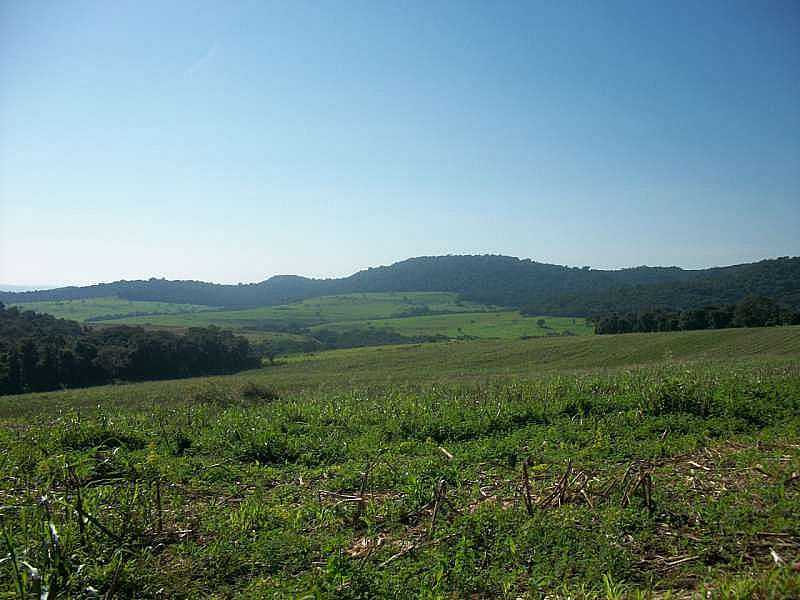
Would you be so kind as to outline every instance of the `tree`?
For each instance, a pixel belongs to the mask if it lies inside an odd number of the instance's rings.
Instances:
[[[691,309],[689,310],[682,311],[679,319],[680,329],[685,330],[691,330],[704,329],[708,327],[707,309]]]
[[[270,346],[269,346],[264,353],[264,355],[269,361],[270,365],[274,365],[275,364],[275,360],[277,356],[277,352]]]
[[[780,323],[780,308],[774,300],[765,297],[749,295],[735,306],[734,313],[734,325],[741,327],[752,327],[772,325],[776,325]]]
[[[18,393],[35,390],[57,389],[64,386],[83,386],[110,382],[116,379],[137,380],[192,376],[215,373],[225,373],[258,366],[260,362],[245,338],[216,328],[192,328],[184,335],[161,331],[149,331],[139,327],[122,326],[88,329],[75,322],[13,308],[8,310],[0,305],[0,393]]]

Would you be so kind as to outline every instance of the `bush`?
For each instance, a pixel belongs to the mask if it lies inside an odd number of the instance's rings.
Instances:
[[[272,402],[280,399],[279,393],[272,388],[250,381],[243,386],[241,393],[242,397],[248,400],[258,400]]]

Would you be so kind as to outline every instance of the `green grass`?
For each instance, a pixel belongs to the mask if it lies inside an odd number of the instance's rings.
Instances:
[[[96,319],[102,317],[129,315],[137,313],[169,314],[178,313],[195,313],[199,311],[210,310],[212,307],[188,304],[178,304],[162,302],[140,301],[130,301],[115,297],[98,298],[63,301],[48,301],[11,304],[21,309],[50,314],[56,317],[83,322],[89,319]]]
[[[465,312],[490,309],[482,305],[459,301],[456,294],[441,292],[399,292],[391,293],[352,294],[320,297],[286,305],[234,310],[217,310],[198,314],[148,316],[126,318],[122,322],[130,324],[146,324],[182,327],[215,325],[233,328],[251,328],[268,327],[276,324],[304,326],[337,321],[387,318],[424,305],[435,311]]]
[[[329,352],[234,376],[113,386],[0,399],[0,517],[5,539],[0,559],[0,598],[42,592],[30,574],[34,568],[54,598],[97,594],[125,598],[687,598],[798,598],[800,589],[800,507],[800,327],[613,336],[456,342]]]
[[[578,374],[615,371],[657,365],[734,365],[740,361],[748,364],[795,365],[800,352],[800,327],[781,327],[574,337],[503,341],[495,340],[477,340],[346,349],[292,357],[277,365],[233,375],[104,386],[82,389],[47,392],[0,398],[0,417],[80,408],[88,411],[97,406],[160,406],[191,403],[198,394],[210,386],[218,389],[235,388],[251,383],[273,387],[282,393],[315,393],[333,390],[403,388],[438,384],[453,385],[474,385],[489,381],[530,381],[554,374]]]
[[[523,316],[517,311],[485,312],[466,313],[386,319],[378,319],[338,322],[317,326],[316,329],[330,329],[340,331],[364,327],[387,328],[408,336],[423,335],[442,335],[452,338],[465,336],[486,339],[512,339],[526,337],[541,337],[551,335],[589,335],[594,333],[594,327],[587,324],[585,318],[551,317],[546,316],[532,317]],[[541,320],[545,321],[543,327],[537,323]]]
[[[155,328],[181,329],[214,325],[239,331],[255,341],[288,339],[301,340],[307,338],[277,331],[288,326],[341,331],[369,328],[392,329],[406,336],[440,335],[452,338],[466,337],[508,339],[568,334],[584,335],[593,333],[593,327],[586,324],[583,318],[547,317],[524,317],[518,312],[459,300],[456,294],[443,292],[399,292],[324,296],[286,305],[235,310],[222,310],[205,307],[154,302],[131,302],[115,298],[54,302],[26,303],[20,307],[80,321],[92,320],[99,323],[144,325]],[[421,316],[407,316],[423,307],[436,314]],[[544,328],[538,325],[538,319],[545,319]],[[154,314],[135,316],[135,312],[146,312]],[[116,318],[106,320],[101,317],[110,315]]]

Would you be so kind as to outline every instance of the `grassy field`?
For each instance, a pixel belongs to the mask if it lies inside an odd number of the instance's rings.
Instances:
[[[459,301],[456,294],[441,292],[408,292],[404,293],[378,293],[325,296],[286,305],[234,310],[215,310],[206,313],[133,317],[119,321],[130,324],[146,324],[181,327],[214,325],[233,328],[259,328],[276,324],[305,326],[337,321],[375,319],[393,317],[424,306],[435,312],[461,312],[487,310],[492,309],[483,305]]]
[[[250,384],[269,386],[282,394],[315,394],[333,390],[415,388],[433,385],[480,385],[487,382],[533,381],[556,374],[575,375],[665,365],[734,365],[741,361],[752,367],[762,362],[771,365],[794,365],[800,355],[800,327],[738,329],[680,332],[665,334],[636,334],[501,341],[497,340],[476,340],[347,349],[291,357],[276,365],[235,375],[115,385],[0,398],[0,417],[62,411],[76,408],[85,411],[101,406],[119,408],[127,407],[174,406],[191,402],[206,389],[234,390]]]
[[[0,399],[0,509],[7,560],[0,563],[0,597],[16,597],[49,587],[57,597],[97,596],[131,598],[679,598],[797,598],[800,591],[800,433],[800,327],[500,341],[468,341],[328,352],[233,376],[111,386]]]
[[[313,330],[328,329],[340,332],[368,328],[391,329],[405,336],[434,336],[508,339],[569,334],[584,335],[593,333],[593,328],[582,318],[547,317],[524,317],[518,312],[459,300],[456,294],[441,292],[409,292],[356,294],[320,297],[286,305],[236,310],[221,310],[213,308],[152,302],[131,302],[115,298],[21,304],[22,308],[44,312],[60,317],[111,325],[128,324],[143,325],[155,328],[183,329],[190,327],[214,325],[235,330],[255,341],[287,339],[303,340],[311,337],[284,333],[280,329],[309,327]],[[541,318],[545,322],[543,327],[537,323]]]
[[[338,322],[317,326],[316,329],[322,328],[342,331],[362,327],[388,328],[405,335],[442,335],[452,338],[465,336],[486,339],[513,339],[525,337],[537,337],[568,334],[587,335],[594,333],[594,328],[582,318],[552,317],[547,316],[533,317],[522,316],[518,311],[505,311],[487,312],[466,313],[386,319],[378,319]],[[544,327],[538,324],[539,320],[544,320]]]
[[[23,310],[29,310],[49,314],[61,318],[83,322],[87,320],[100,320],[104,317],[112,318],[143,313],[154,314],[192,314],[200,311],[211,310],[211,307],[188,304],[178,304],[161,302],[139,301],[130,301],[115,297],[85,299],[64,301],[49,301],[11,304]]]

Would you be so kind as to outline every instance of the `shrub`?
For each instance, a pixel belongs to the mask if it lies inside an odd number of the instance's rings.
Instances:
[[[271,402],[281,399],[279,393],[271,387],[263,385],[250,381],[243,386],[241,393],[242,397],[248,400],[257,400]]]

